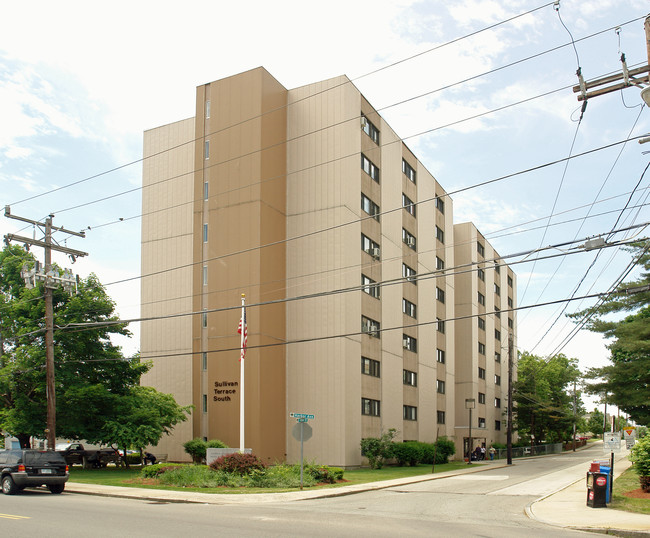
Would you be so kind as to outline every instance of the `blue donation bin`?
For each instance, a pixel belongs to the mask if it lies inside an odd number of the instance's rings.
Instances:
[[[611,467],[609,466],[605,466],[601,465],[600,467],[600,471],[602,474],[606,474],[607,478],[606,479],[607,481],[606,500],[605,502],[609,504],[610,502],[610,495],[611,485],[610,483],[612,479],[611,474]]]

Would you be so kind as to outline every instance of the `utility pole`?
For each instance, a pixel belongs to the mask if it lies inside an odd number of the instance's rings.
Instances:
[[[507,410],[507,465],[512,465],[512,414],[513,410],[512,401],[512,381],[513,359],[512,355],[513,351],[513,340],[512,333],[509,333],[508,340],[508,386],[507,391],[508,395]]]
[[[628,69],[626,62],[625,56],[622,52],[620,59],[622,66],[622,71],[616,74],[585,82],[579,69],[577,73],[579,80],[579,85],[573,87],[573,93],[579,93],[578,98],[579,101],[585,101],[592,97],[595,97],[623,89],[631,86],[642,87],[650,82],[648,72],[650,72],[650,15],[645,20],[644,27],[645,29],[648,64],[634,69]],[[617,34],[621,29],[617,28]],[[597,88],[604,85],[605,87]]]
[[[87,253],[58,245],[52,241],[52,230],[84,238],[86,233],[68,230],[64,228],[51,226],[53,215],[48,216],[43,223],[11,214],[10,206],[5,206],[5,217],[10,218],[31,224],[42,230],[44,234],[44,240],[42,241],[13,234],[5,235],[5,242],[15,241],[44,248],[44,267],[42,272],[38,267],[30,271],[24,268],[21,274],[25,277],[28,287],[32,287],[38,281],[44,281],[45,319],[46,383],[47,418],[45,430],[48,450],[54,450],[56,441],[56,409],[53,330],[54,326],[53,299],[53,290],[61,284],[69,290],[76,283],[71,271],[65,271],[62,276],[52,268],[51,257],[52,250],[65,253],[73,258],[86,256]]]
[[[576,423],[577,412],[576,389],[576,380],[574,380],[573,387],[573,452],[577,451],[576,450]]]

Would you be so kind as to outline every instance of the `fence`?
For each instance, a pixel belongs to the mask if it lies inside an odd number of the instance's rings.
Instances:
[[[562,453],[563,443],[554,443],[556,444],[537,445],[522,447],[512,447],[512,457],[516,458],[545,455]],[[507,449],[497,449],[497,452],[495,456],[496,459],[503,459],[507,458]]]

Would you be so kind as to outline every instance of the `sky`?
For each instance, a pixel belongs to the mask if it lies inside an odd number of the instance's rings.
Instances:
[[[607,291],[633,260],[630,253],[617,246],[593,252],[574,248],[588,238],[649,221],[650,174],[643,176],[649,158],[637,141],[621,142],[650,132],[649,117],[636,86],[589,99],[581,119],[581,105],[571,87],[578,84],[577,67],[587,81],[622,71],[621,52],[630,69],[648,63],[643,23],[650,10],[649,0],[561,0],[558,11],[552,2],[525,0],[384,0],[241,2],[185,1],[94,2],[37,0],[27,3],[4,3],[0,20],[0,203],[17,215],[37,220],[53,213],[53,225],[86,232],[86,238],[60,238],[62,245],[89,253],[72,265],[67,256],[55,255],[53,260],[83,277],[96,272],[125,320],[139,317],[141,166],[143,130],[193,116],[196,86],[263,65],[286,89],[346,74],[452,197],[455,222],[472,221],[503,257],[552,245],[541,254],[580,252],[535,262],[535,254],[508,258],[517,276],[520,307]],[[565,315],[593,305],[593,299],[523,310],[518,313],[518,349],[544,356],[559,351],[578,359],[581,369],[607,364],[607,343],[598,334],[582,331],[562,345],[575,326]],[[0,215],[0,233],[31,235],[34,231]],[[643,225],[605,237],[610,242],[649,235]],[[119,341],[127,354],[138,350],[139,326],[134,322],[132,340]]]

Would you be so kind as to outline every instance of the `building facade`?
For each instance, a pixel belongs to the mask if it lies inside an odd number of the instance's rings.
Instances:
[[[240,363],[239,342],[240,296],[246,294],[248,347],[245,359],[245,445],[267,461],[297,461],[301,445],[291,434],[296,422],[291,412],[313,414],[313,436],[304,446],[305,458],[345,468],[362,464],[359,441],[395,427],[399,440],[433,441],[444,434],[454,440],[460,452],[466,425],[464,398],[481,390],[485,398],[505,400],[495,378],[473,379],[479,363],[495,377],[498,368],[467,347],[470,336],[478,343],[481,336],[474,325],[456,320],[461,311],[475,316],[501,303],[491,293],[483,306],[476,303],[478,290],[498,280],[505,293],[511,270],[502,265],[500,280],[491,273],[486,282],[456,271],[459,261],[478,262],[459,237],[481,236],[471,224],[453,225],[453,203],[441,186],[346,77],[338,77],[287,91],[263,67],[197,87],[196,116],[144,132],[142,253],[142,317],[153,319],[142,324],[141,355],[155,364],[141,382],[174,395],[180,405],[194,404],[191,420],[176,427],[157,449],[178,462],[187,459],[181,444],[194,437],[222,440],[230,446],[239,446]],[[494,430],[499,411],[484,412],[486,440],[505,440],[505,428]],[[507,342],[505,314],[498,323],[488,314],[490,331],[501,327],[501,342]],[[485,353],[498,345],[491,339],[484,339]],[[480,238],[488,256],[494,254],[490,245]]]

